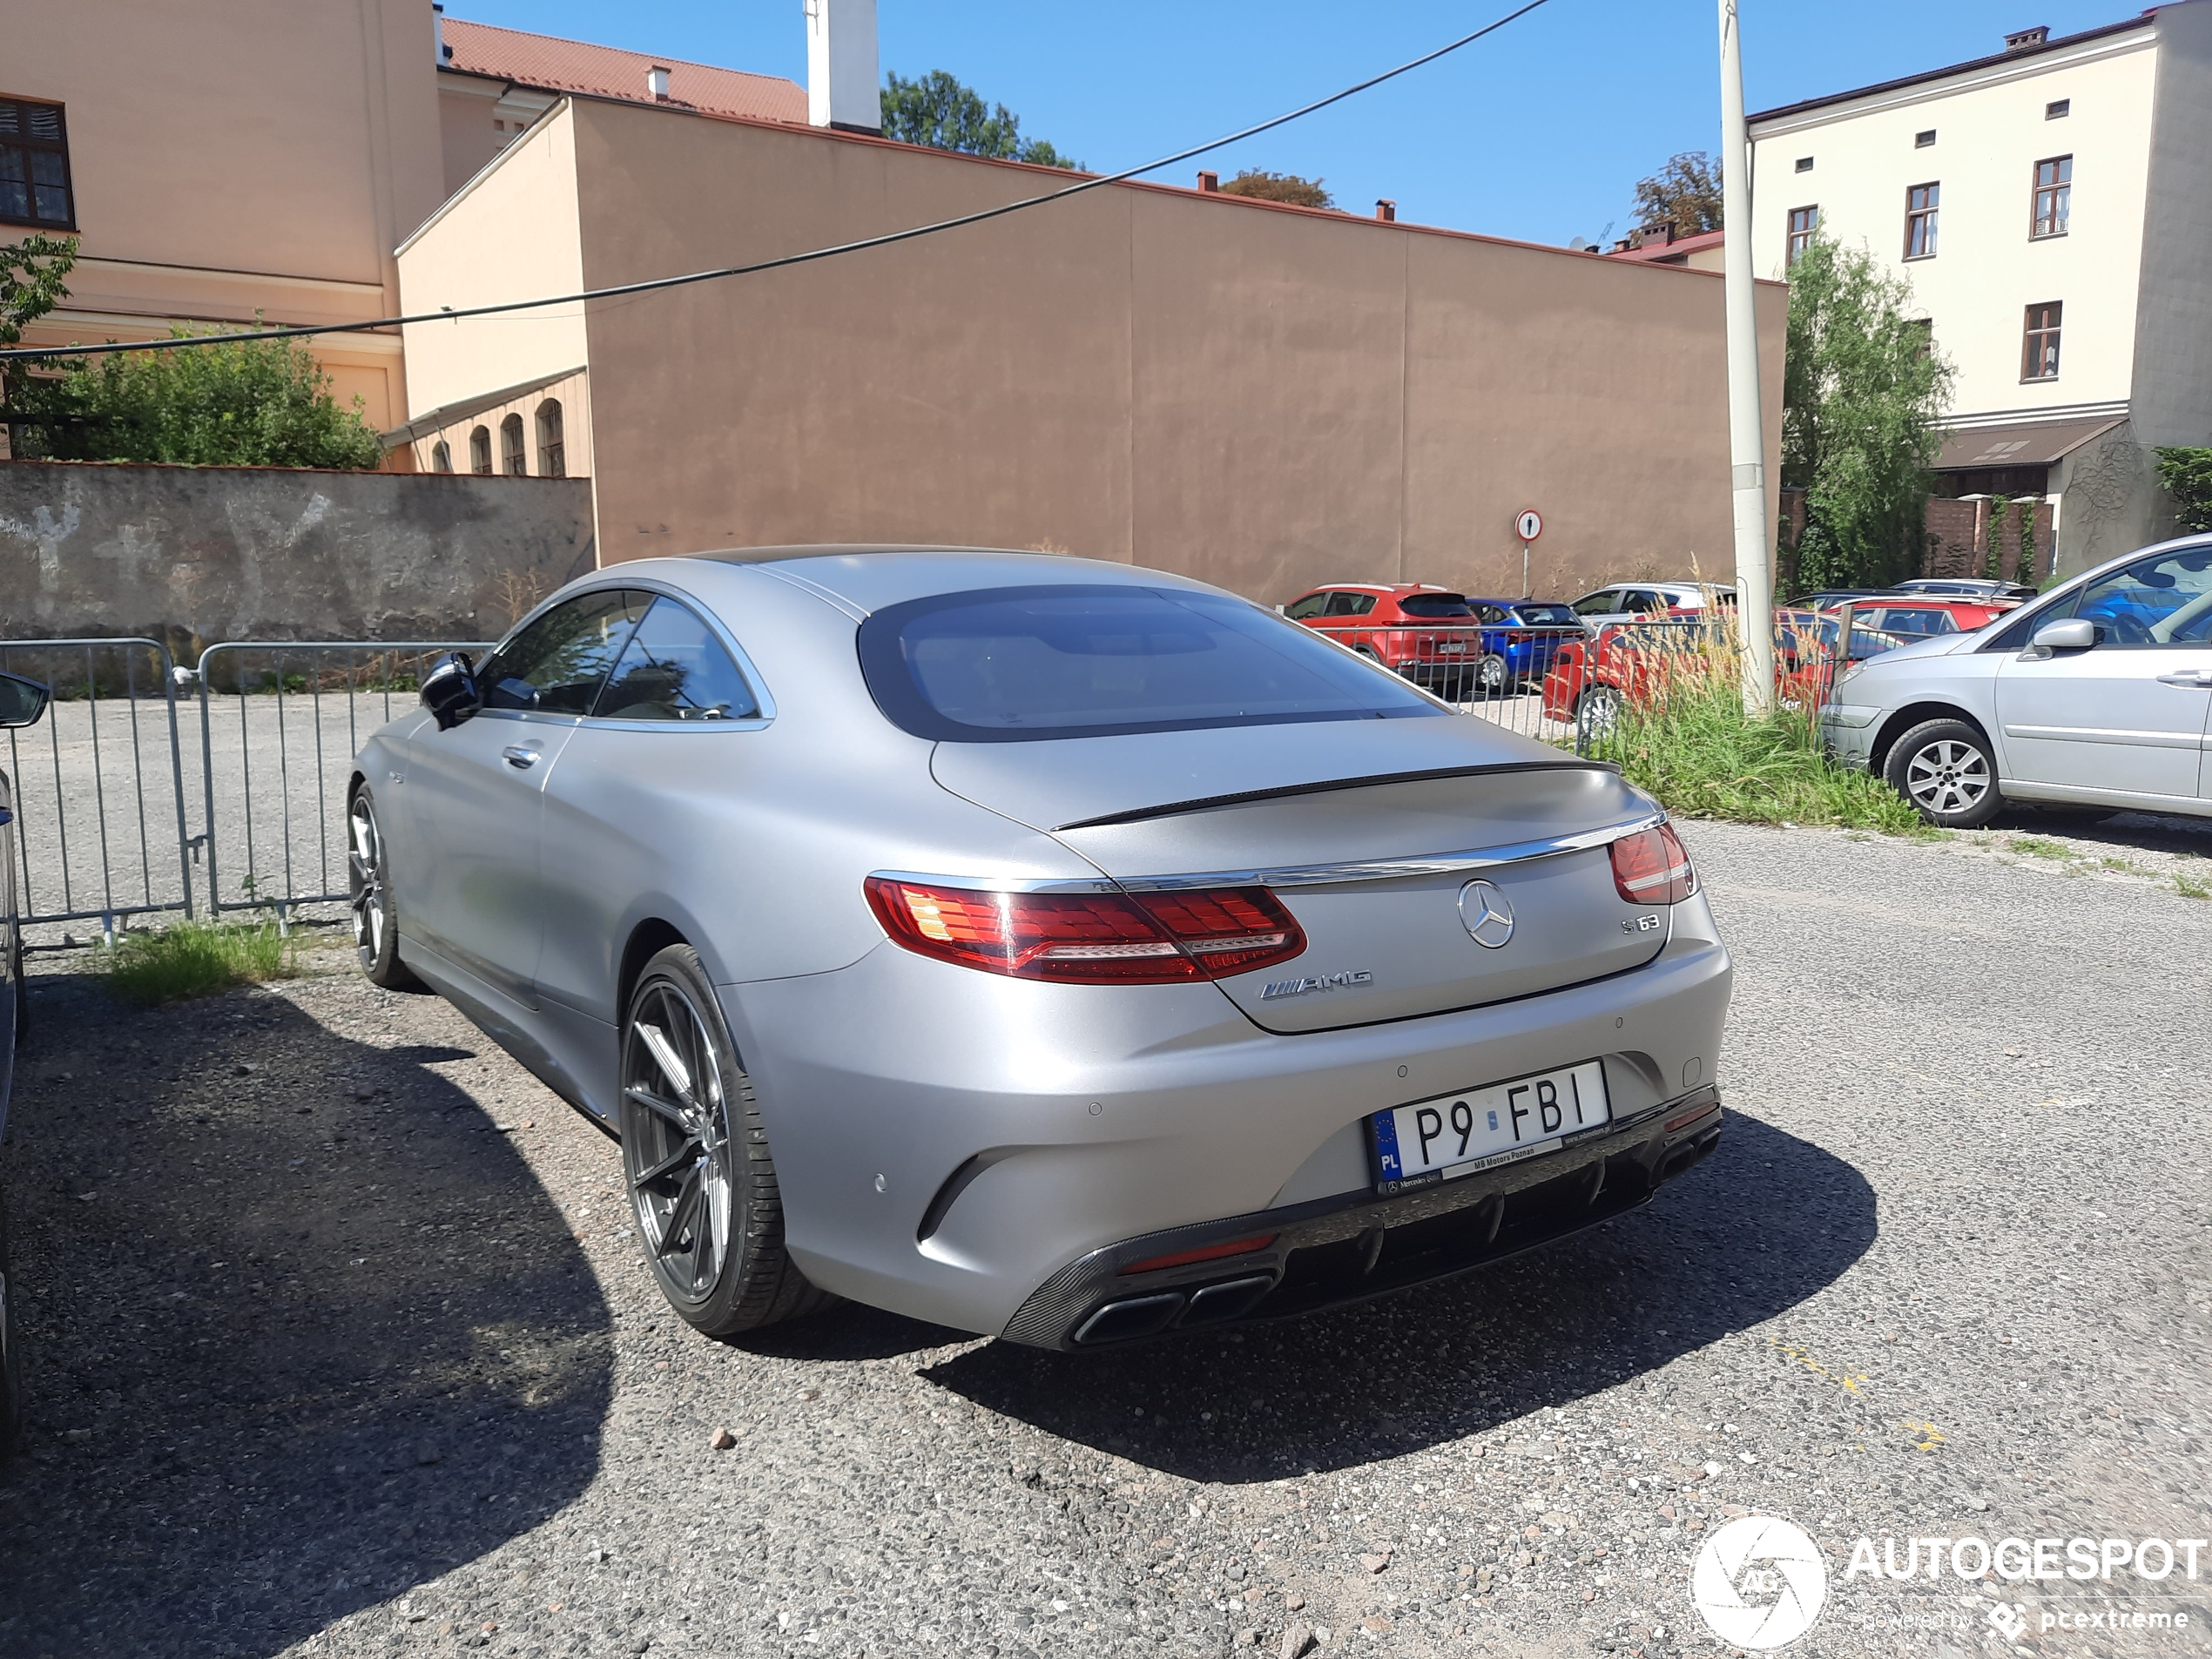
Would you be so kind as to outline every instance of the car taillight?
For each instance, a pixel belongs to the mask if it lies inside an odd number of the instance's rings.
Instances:
[[[1065,982],[1158,983],[1217,978],[1271,965],[1302,954],[1306,941],[1297,922],[1270,891],[1258,887],[1134,894],[1064,894],[992,892],[871,876],[866,885],[870,904],[893,940],[909,949],[953,963],[1011,976]]]
[[[1616,889],[1624,900],[1635,904],[1676,904],[1696,894],[1697,884],[1692,863],[1670,825],[1663,824],[1611,843],[1610,854]]]

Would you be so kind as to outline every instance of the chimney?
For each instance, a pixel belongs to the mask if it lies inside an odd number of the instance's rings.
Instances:
[[[1376,203],[1375,216],[1377,219],[1385,222],[1395,222],[1397,203],[1392,199],[1379,199]]]
[[[442,35],[444,7],[441,0],[433,0],[432,7],[434,24],[435,62],[437,66],[443,66],[451,60],[451,49],[445,44]]]
[[[1217,172],[1201,170],[1197,175],[1199,190],[1204,192],[1214,192],[1219,191],[1219,179]]]
[[[667,102],[670,96],[670,70],[667,66],[653,65],[648,69],[646,79],[650,94],[657,102]]]
[[[2032,28],[2008,34],[2005,37],[2006,51],[2011,53],[2037,48],[2047,44],[2050,32],[2048,26],[2036,26]]]
[[[808,120],[813,126],[877,134],[882,130],[875,0],[804,0],[808,33]]]

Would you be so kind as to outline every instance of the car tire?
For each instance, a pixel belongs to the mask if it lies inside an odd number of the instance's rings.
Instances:
[[[1627,705],[1617,688],[1604,684],[1585,687],[1577,696],[1573,713],[1579,742],[1608,740],[1616,732]]]
[[[1480,659],[1475,669],[1475,685],[1479,695],[1487,699],[1499,698],[1507,695],[1513,678],[1509,664],[1504,656],[1495,653],[1487,653]]]
[[[805,1315],[836,1300],[806,1280],[785,1249],[782,1205],[764,1121],[699,956],[689,944],[664,948],[644,966],[623,1014],[620,1040],[620,1123],[625,1186],[645,1255],[665,1298],[678,1316],[707,1336],[732,1336]]]
[[[355,792],[348,804],[347,830],[348,900],[357,964],[368,981],[384,988],[406,991],[428,990],[399,957],[399,924],[389,887],[387,848],[381,819],[370,791],[365,785]]]
[[[1990,821],[2006,804],[1998,786],[1997,768],[1986,739],[1976,727],[1954,718],[1938,718],[1921,723],[1905,732],[1891,747],[1883,770],[1885,779],[1932,825],[1947,829],[1977,829]]]
[[[9,1258],[7,1220],[4,1195],[0,1193],[0,1464],[5,1464],[20,1446],[24,1411],[20,1346],[12,1323],[14,1304],[17,1298]]]

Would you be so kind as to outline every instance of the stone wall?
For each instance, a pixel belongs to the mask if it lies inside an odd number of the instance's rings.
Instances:
[[[16,461],[0,462],[0,638],[145,636],[161,640],[180,657],[221,639],[455,639],[495,637],[539,598],[596,564],[590,480]]]

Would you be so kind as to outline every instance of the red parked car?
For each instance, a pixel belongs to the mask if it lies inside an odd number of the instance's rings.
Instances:
[[[1972,599],[1874,595],[1852,601],[1853,627],[1912,637],[1972,631],[2017,607],[2020,601],[2008,598]]]
[[[1427,584],[1344,584],[1312,590],[1284,608],[1284,616],[1324,633],[1415,683],[1443,693],[1466,682],[1482,653],[1481,637],[1470,605],[1463,594]]]
[[[1543,683],[1542,714],[1548,719],[1605,728],[1629,703],[1642,706],[1659,700],[1674,676],[1712,671],[1691,659],[1722,642],[1716,627],[1692,620],[1608,627],[1590,642],[1562,644]],[[1779,610],[1776,613],[1776,670],[1777,698],[1786,706],[1811,706],[1820,700],[1842,629],[1835,614]],[[1855,617],[1850,656],[1856,662],[1895,648],[1910,637],[1859,625]]]

